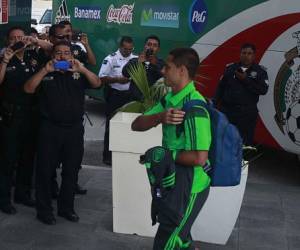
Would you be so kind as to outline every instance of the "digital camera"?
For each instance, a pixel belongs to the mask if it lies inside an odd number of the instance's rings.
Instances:
[[[149,58],[152,54],[153,56],[153,50],[151,49],[147,49],[145,53],[146,58]]]
[[[25,47],[25,43],[21,41],[16,42],[14,45],[13,44],[10,48],[14,51],[19,50],[20,49],[24,47]]]

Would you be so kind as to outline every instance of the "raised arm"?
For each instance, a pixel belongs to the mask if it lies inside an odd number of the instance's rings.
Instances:
[[[70,69],[69,70],[73,72],[78,72],[82,74],[86,77],[88,81],[91,86],[91,87],[95,88],[100,87],[102,83],[100,78],[95,74],[86,68],[79,60],[75,59],[73,59],[72,61],[71,59],[72,68]]]
[[[83,33],[81,38],[81,42],[84,46],[86,50],[87,54],[87,61],[90,65],[95,66],[96,66],[96,58],[89,44],[87,34]]]
[[[26,82],[24,86],[24,91],[27,93],[35,93],[35,92],[37,88],[40,84],[43,78],[49,73],[53,72],[54,70],[53,61],[51,60],[39,71],[35,74],[28,80]]]
[[[5,76],[7,65],[11,59],[14,55],[13,49],[12,51],[10,48],[6,48],[4,54],[3,58],[0,65],[0,86],[3,83]]]
[[[170,109],[166,110],[166,111],[151,115],[142,115],[136,118],[133,122],[131,126],[132,130],[135,131],[145,131],[160,124],[160,123],[167,124],[177,125],[181,124],[184,118],[184,112],[180,110],[174,109]]]

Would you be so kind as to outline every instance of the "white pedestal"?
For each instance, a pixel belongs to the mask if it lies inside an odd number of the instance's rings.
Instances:
[[[231,187],[210,187],[210,193],[207,200],[194,223],[192,229],[192,233],[193,239],[205,242],[225,245],[227,241],[230,236],[235,224],[238,217],[242,202],[245,190],[247,180],[248,172],[248,165],[242,171],[241,181],[239,185]]]
[[[162,134],[161,125],[146,132],[135,132],[131,131],[131,123],[139,114],[127,113],[118,113],[110,120],[110,149],[112,152],[112,171],[113,193],[113,231],[118,233],[135,234],[143,236],[154,236],[157,228],[157,226],[152,227],[150,212],[151,198],[150,187],[145,168],[138,162],[139,156],[151,147],[161,145],[161,138]],[[232,231],[240,210],[247,180],[248,166],[242,171],[242,179],[240,185],[233,187],[212,187],[208,199],[195,222],[192,229],[192,233],[194,240],[199,240],[212,243],[225,244],[227,241]]]
[[[112,177],[113,199],[113,231],[118,233],[135,234],[143,236],[154,236],[158,226],[152,227],[151,214],[151,198],[150,187],[145,167],[139,163],[139,156],[151,147],[161,145],[161,125],[146,132],[135,132],[131,130],[131,122],[139,115],[132,113],[118,113],[110,120],[110,149],[112,152]]]

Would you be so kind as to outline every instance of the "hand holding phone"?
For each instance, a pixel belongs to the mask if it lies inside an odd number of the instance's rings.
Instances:
[[[53,64],[55,70],[67,71],[68,70],[71,68],[71,63],[69,61],[61,60],[63,61],[58,61],[54,62],[54,66]]]
[[[20,49],[25,47],[25,43],[21,41],[19,41],[17,42],[10,47],[13,51],[16,51]]]
[[[247,76],[246,71],[245,73],[241,67],[239,68],[235,71],[235,77],[240,80],[244,80]]]
[[[237,69],[237,72],[242,73],[244,73],[243,69],[240,67]]]

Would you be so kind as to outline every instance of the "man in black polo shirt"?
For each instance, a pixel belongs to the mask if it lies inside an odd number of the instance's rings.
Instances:
[[[129,72],[129,68],[138,63],[143,63],[146,71],[148,82],[150,86],[154,85],[158,79],[159,79],[163,76],[161,72],[164,65],[164,61],[156,56],[159,51],[160,47],[160,38],[155,35],[150,35],[145,39],[144,50],[140,54],[138,58],[134,58],[129,61],[123,68],[122,73],[125,77],[130,78]],[[144,99],[141,92],[132,80],[129,91],[131,95],[133,100],[139,100]]]
[[[44,223],[51,225],[57,223],[52,212],[51,201],[51,180],[54,169],[57,165],[60,159],[62,162],[62,182],[57,204],[58,206],[58,215],[76,223],[80,219],[74,210],[74,198],[78,167],[81,164],[83,152],[83,135],[84,131],[82,123],[82,119],[84,111],[84,92],[86,87],[99,87],[101,82],[97,75],[88,70],[77,60],[73,58],[71,50],[71,44],[66,41],[61,41],[54,45],[52,54],[53,60],[49,61],[41,70],[25,83],[24,90],[28,93],[38,92],[40,100],[41,122],[41,126],[39,134],[36,177],[37,218]],[[67,65],[66,61],[70,63],[70,68],[58,69],[57,62]]]
[[[64,26],[64,33],[68,40],[72,45],[72,51],[75,59],[77,59],[82,62],[94,66],[96,66],[96,58],[94,54],[92,49],[89,44],[88,38],[86,33],[82,33],[80,32],[76,34],[73,30],[73,28],[71,22],[67,21],[61,21],[59,24]]]

